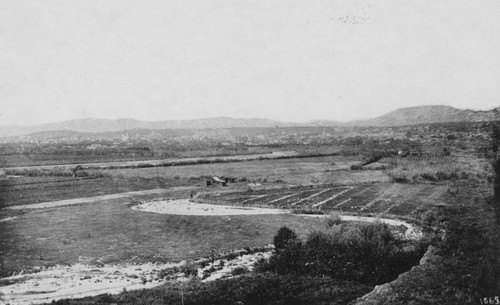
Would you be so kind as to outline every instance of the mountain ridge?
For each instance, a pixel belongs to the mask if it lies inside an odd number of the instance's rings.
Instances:
[[[500,120],[500,106],[489,110],[481,110],[461,109],[445,105],[426,105],[424,106],[418,106],[399,108],[383,115],[372,118],[359,120],[355,120],[347,122],[330,121],[313,121],[310,123],[316,123],[316,126],[349,126],[347,127],[362,126],[387,127],[426,124],[456,122],[466,122],[489,121]],[[317,123],[322,122],[322,124]]]
[[[381,127],[412,125],[436,123],[485,121],[500,120],[500,106],[489,110],[479,110],[461,109],[450,106],[439,105],[421,106],[400,108],[380,116],[374,118],[344,122],[325,120],[316,120],[303,123],[286,122],[269,119],[257,118],[243,118],[219,117],[185,120],[143,121],[131,118],[111,119],[88,118],[72,120],[28,126],[8,125],[0,125],[0,137],[20,136],[42,132],[52,132],[71,131],[88,133],[111,132],[135,129],[212,129],[235,128],[255,128],[311,126],[338,127],[370,126]]]
[[[301,124],[284,122],[274,120],[257,118],[243,119],[224,117],[209,118],[188,120],[143,121],[129,118],[119,119],[104,119],[88,118],[62,121],[29,126],[9,125],[0,125],[0,137],[7,137],[27,135],[35,133],[66,130],[71,131],[88,133],[111,132],[135,129],[210,129],[232,128],[279,127],[287,127],[298,126]]]

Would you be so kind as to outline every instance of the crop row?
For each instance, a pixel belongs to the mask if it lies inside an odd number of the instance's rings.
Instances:
[[[415,204],[407,202],[401,202],[403,203],[396,204],[391,207],[387,212],[392,214],[399,215],[410,215],[412,211],[416,208]]]
[[[323,210],[329,210],[336,209],[336,206],[342,203],[345,203],[340,206],[342,206],[346,203],[343,202],[351,201],[356,198],[361,197],[366,197],[365,193],[370,192],[372,186],[368,186],[364,185],[366,186],[360,186],[347,191],[339,195],[323,204],[322,207]],[[373,197],[371,195],[370,198],[367,198],[368,200]]]
[[[404,202],[406,201],[396,194],[381,196],[380,189],[372,185],[362,185],[354,188],[342,187],[318,188],[303,190],[271,190],[255,192],[235,193],[229,193],[217,195],[209,194],[201,197],[206,199],[233,204],[244,205],[267,205],[273,207],[283,208],[318,209],[325,211],[337,210],[342,212],[351,213],[379,213],[388,212],[394,214],[407,215],[416,207],[415,203]],[[414,192],[426,191],[425,190],[414,190]]]
[[[338,188],[319,188],[303,190],[272,190],[253,192],[218,194],[207,194],[202,196],[202,198],[212,201],[222,201],[234,204],[243,205],[267,205],[286,208],[296,204],[300,206],[310,206],[316,203],[324,201],[345,190],[345,188],[340,187]]]

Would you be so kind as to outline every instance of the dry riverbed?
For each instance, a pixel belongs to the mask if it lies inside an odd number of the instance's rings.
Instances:
[[[38,268],[12,276],[0,279],[0,304],[20,305],[25,304],[38,304],[47,303],[53,300],[91,296],[107,293],[116,294],[126,290],[131,290],[151,288],[170,281],[183,281],[188,280],[189,276],[183,272],[189,269],[204,281],[210,281],[222,278],[228,278],[233,276],[233,270],[239,268],[247,271],[251,271],[255,262],[263,258],[268,258],[271,254],[272,248],[268,247],[261,252],[249,253],[245,250],[232,251],[232,256],[223,257],[218,259],[202,259],[192,262],[183,261],[178,263],[157,264],[151,263],[142,264],[96,265],[75,264],[70,266],[56,266],[48,268]]]
[[[280,209],[245,207],[229,206],[195,203],[191,202],[187,199],[175,199],[171,200],[156,200],[147,202],[132,206],[132,209],[139,211],[175,215],[206,216],[217,216],[240,215],[278,214],[285,214],[290,212],[282,209]]]

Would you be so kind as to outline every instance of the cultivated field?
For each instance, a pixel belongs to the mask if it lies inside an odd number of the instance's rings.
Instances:
[[[229,204],[247,206],[264,206],[288,209],[329,211],[333,210],[353,214],[365,213],[378,214],[390,214],[404,216],[409,216],[416,208],[427,208],[434,205],[443,205],[446,192],[448,187],[443,185],[421,184],[416,185],[408,184],[397,184],[380,183],[336,187],[310,187],[264,190],[249,190],[241,192],[217,193],[208,193],[197,196],[196,201],[218,204]]]
[[[95,287],[67,297],[99,294],[97,281],[105,279],[107,285],[120,285],[105,291],[115,293],[124,287],[145,288],[169,280],[161,272],[161,264],[212,257],[217,253],[245,248],[262,247],[272,242],[279,228],[287,226],[305,240],[315,231],[334,232],[339,221],[350,221],[349,226],[361,228],[359,221],[401,218],[414,225],[420,223],[422,214],[429,210],[427,219],[432,226],[441,225],[433,213],[456,208],[456,202],[475,203],[457,195],[457,185],[473,182],[486,189],[491,181],[491,166],[483,159],[471,155],[463,156],[427,155],[402,157],[398,156],[385,157],[372,164],[370,155],[356,155],[291,158],[266,160],[262,158],[248,160],[243,159],[201,164],[179,164],[164,166],[152,163],[141,169],[141,161],[119,164],[103,163],[98,170],[83,169],[87,177],[72,176],[72,166],[37,168],[20,175],[9,173],[0,177],[0,273],[0,277],[23,272],[20,279],[0,278],[0,286],[16,285],[18,296],[13,293],[8,298],[21,302],[35,296],[39,297],[51,289],[63,294],[81,284]],[[220,185],[205,186],[205,178],[214,176],[235,177],[237,182],[224,187]],[[35,277],[33,271],[49,286],[30,288]],[[60,281],[67,281],[64,289],[57,287]],[[402,231],[406,227],[391,227],[392,231]],[[121,269],[122,274],[114,274],[113,268]],[[145,277],[147,284],[142,283],[140,277]],[[208,272],[199,278],[211,276]]]
[[[378,182],[389,181],[389,177],[381,171],[349,171],[350,166],[359,162],[360,157],[331,156],[326,157],[318,157],[298,158],[274,160],[260,160],[231,163],[189,165],[172,167],[158,167],[152,168],[108,170],[104,172],[116,177],[145,177],[149,178],[162,177],[174,177],[187,178],[205,176],[219,176],[243,178],[250,180],[254,180],[270,182],[282,182],[295,185],[304,184],[306,185],[311,184],[332,183],[347,184],[369,182]]]
[[[368,182],[386,182],[390,180],[389,176],[380,170],[350,171],[348,167],[360,161],[359,157],[328,156],[291,159],[241,161],[243,162],[205,164],[159,167],[117,169],[97,171],[93,177],[74,177],[67,175],[59,176],[59,170],[47,174],[30,176],[25,175],[9,176],[0,177],[0,206],[18,205],[118,193],[181,186],[203,186],[203,176],[216,176],[235,177],[242,181],[250,181],[271,184],[277,187],[283,184],[292,185],[304,185],[329,183],[338,184],[350,184]],[[247,182],[229,187],[237,189],[245,187]]]

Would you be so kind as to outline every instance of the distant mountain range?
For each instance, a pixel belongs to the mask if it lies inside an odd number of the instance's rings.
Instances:
[[[5,125],[0,125],[0,137],[25,135],[35,133],[54,131],[60,132],[63,131],[70,131],[90,133],[112,132],[135,129],[147,129],[151,130],[168,129],[211,129],[234,128],[281,127],[288,127],[297,126],[298,124],[282,122],[272,120],[255,118],[256,119],[220,117],[214,118],[187,120],[149,121],[141,121],[133,119],[120,119],[116,120],[104,119],[95,119],[91,118],[85,119],[70,120],[61,122],[44,124],[29,126]]]
[[[477,111],[437,105],[438,106],[425,106],[405,108],[401,108],[381,116],[369,119],[346,122],[330,121],[326,120],[303,123],[282,122],[273,120],[256,118],[252,119],[223,117],[191,120],[143,121],[132,119],[120,119],[116,120],[102,119],[82,119],[28,126],[8,125],[0,125],[0,137],[18,136],[42,132],[56,131],[60,133],[64,131],[87,132],[87,133],[110,132],[135,129],[207,129],[240,128],[279,127],[312,126],[329,126],[333,127],[346,126],[379,126],[384,127],[436,123],[485,121],[500,120],[500,107],[487,111]]]

